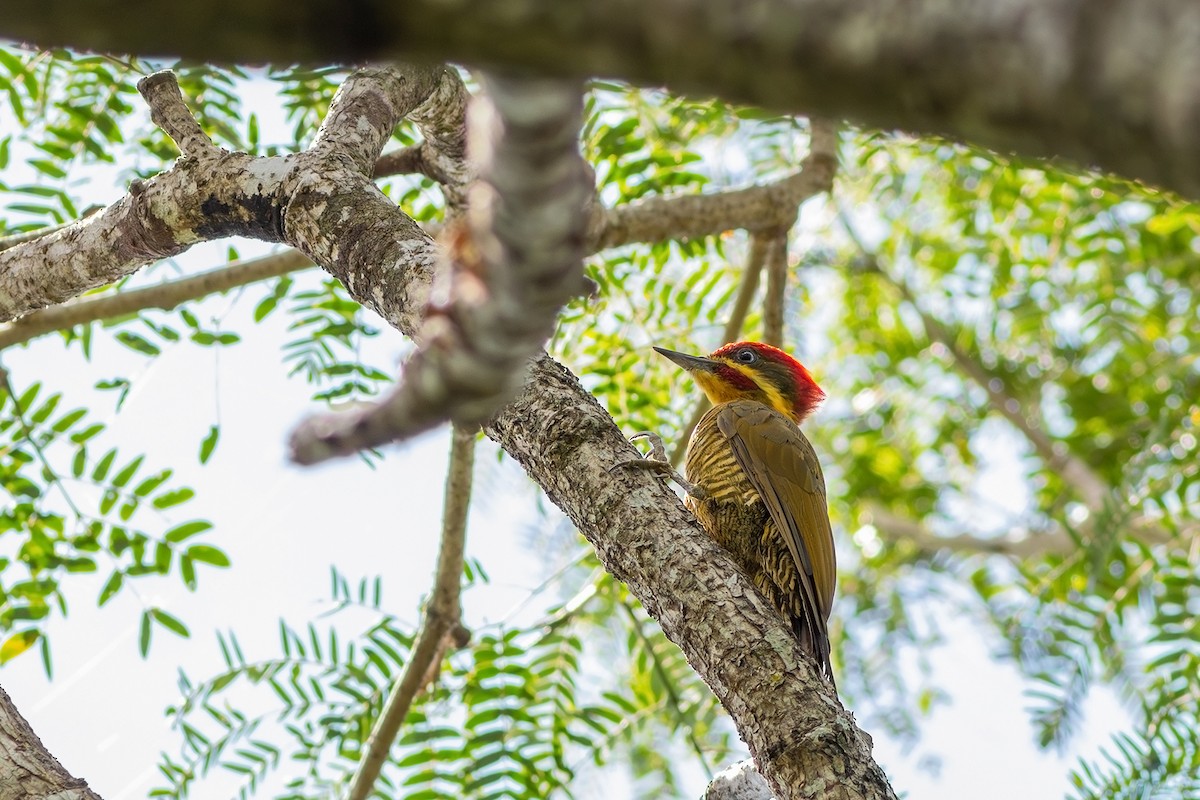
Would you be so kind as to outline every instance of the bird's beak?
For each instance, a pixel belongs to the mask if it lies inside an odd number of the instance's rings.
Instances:
[[[708,358],[689,355],[655,346],[653,349],[687,371],[712,372],[718,363]]]

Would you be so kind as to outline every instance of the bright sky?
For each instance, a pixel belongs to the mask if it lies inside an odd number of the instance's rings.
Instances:
[[[302,470],[284,462],[284,441],[293,424],[315,408],[302,381],[286,378],[280,355],[287,320],[279,312],[257,327],[249,316],[266,287],[251,287],[230,297],[208,300],[196,312],[202,321],[224,319],[224,328],[245,334],[243,343],[222,350],[177,343],[152,363],[98,334],[92,363],[50,338],[2,356],[18,390],[38,380],[65,394],[65,407],[112,408],[113,394],[93,391],[94,382],[120,375],[134,377],[134,393],[95,448],[117,445],[126,458],[145,452],[148,468],[173,467],[181,484],[196,487],[197,497],[163,522],[163,527],[197,516],[216,523],[208,539],[231,555],[231,570],[199,569],[200,591],[189,595],[176,579],[135,581],[140,597],[126,588],[101,611],[94,604],[107,572],[69,581],[70,616],[50,623],[56,678],[48,683],[34,651],[0,670],[0,681],[52,753],[108,800],[141,798],[160,781],[155,765],[160,750],[177,751],[179,737],[168,729],[162,710],[177,700],[176,667],[182,665],[193,679],[206,677],[222,667],[214,630],[235,630],[249,658],[276,654],[280,616],[300,627],[327,607],[330,564],[351,579],[382,574],[386,605],[412,622],[433,570],[448,438],[442,430],[393,450],[375,471],[352,459],[314,470]],[[1010,667],[992,660],[998,643],[956,608],[941,607],[941,620],[949,643],[933,654],[935,681],[955,699],[924,724],[924,738],[912,753],[875,731],[876,755],[898,791],[914,798],[1061,798],[1075,754],[1065,758],[1037,751],[1025,709],[1024,687]],[[467,625],[476,627],[505,618],[556,567],[527,542],[535,492],[510,462],[497,463],[493,444],[481,445],[468,551],[491,573],[492,585],[471,590],[465,598]],[[1111,695],[1099,691],[1091,699],[1076,752],[1093,753],[1126,718]],[[137,622],[143,605],[160,605],[190,625],[193,636],[187,641],[156,628],[149,661],[137,656]],[[365,353],[371,363],[393,366],[404,348],[399,335],[387,328]],[[197,248],[178,261],[189,272],[221,263],[226,243]],[[198,467],[196,453],[210,423],[220,418],[221,441],[208,467]],[[100,185],[88,201],[113,201],[116,189]],[[268,131],[272,111],[260,97],[254,104]],[[685,794],[697,797],[704,780],[692,773]],[[932,755],[942,760],[936,775],[920,763]],[[216,784],[198,786],[195,797],[216,796]],[[15,160],[3,181],[24,181]],[[88,502],[86,486],[71,486],[76,501]],[[266,251],[259,245],[238,243],[243,255]],[[0,115],[0,137],[11,123]]]

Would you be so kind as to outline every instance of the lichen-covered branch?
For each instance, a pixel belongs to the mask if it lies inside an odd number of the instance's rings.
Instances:
[[[452,221],[465,211],[467,202],[467,190],[474,178],[474,168],[468,159],[467,146],[467,111],[471,96],[456,71],[447,70],[440,84],[423,104],[412,111],[409,116],[417,125],[423,137],[419,150],[421,171],[439,183],[446,201],[445,218]]]
[[[249,283],[309,267],[313,260],[292,251],[219,268],[152,287],[124,291],[120,294],[32,311],[7,325],[0,324],[0,347],[21,343],[42,335],[84,323],[112,318],[150,308],[172,308],[184,302]],[[652,231],[659,237],[672,238],[669,231],[653,224],[653,216],[664,208],[693,207],[694,196],[676,195],[661,199],[661,204],[636,203],[611,209],[600,207],[595,209],[590,225],[587,252],[598,252],[611,219],[621,218],[626,230]],[[776,182],[739,189],[728,189],[702,196],[709,207],[707,217],[712,226],[702,235],[715,235],[735,227],[744,219],[747,207],[765,206],[780,184],[796,182],[794,174]],[[375,176],[424,171],[424,145],[383,154],[379,160]],[[743,319],[758,285],[756,272],[749,294],[740,291],[726,328],[725,341],[731,341],[741,329],[740,320],[734,333],[729,332],[733,321]],[[441,226],[415,226],[400,212],[380,207],[386,217],[406,231],[426,241],[430,230],[437,231]],[[65,225],[49,231],[37,231],[19,235],[19,241],[0,240],[0,248],[24,244],[56,233]],[[28,267],[32,271],[44,256],[40,253],[25,249],[21,257],[33,261]],[[696,227],[689,222],[689,230],[696,236]],[[248,229],[242,235],[254,235]]]
[[[621,205],[603,212],[603,220],[594,236],[597,250],[638,242],[650,243],[670,239],[685,239],[710,235],[715,231],[742,229],[750,231],[777,229],[794,223],[798,205],[813,196],[829,189],[836,167],[836,146],[825,148],[814,139],[812,147],[800,170],[776,182],[740,189],[708,194],[656,197]]]
[[[186,154],[169,170],[147,181],[135,181],[126,196],[98,213],[55,232],[0,252],[0,321],[8,321],[42,307],[59,303],[90,289],[111,283],[156,260],[180,253],[194,243],[236,235],[292,244],[323,264],[335,263],[348,249],[377,246],[359,239],[417,227],[370,183],[369,171],[396,123],[440,84],[442,68],[396,68],[348,80],[353,96],[338,104],[334,123],[327,119],[317,143],[309,151],[284,157],[256,157],[217,149],[182,118],[188,114],[171,74],[163,72],[140,83],[154,118],[164,123]],[[337,248],[324,248],[329,239],[318,225],[323,220],[339,234]],[[370,162],[365,172],[354,167],[362,159]],[[348,218],[341,213],[352,206],[356,212]]]
[[[18,233],[11,234],[0,237],[0,251],[6,250],[19,245],[44,237],[75,224],[77,219],[61,224]],[[101,205],[93,205],[86,208],[80,216],[81,219],[88,217],[103,209]]]
[[[471,112],[473,144],[482,171],[471,187],[466,228],[452,231],[443,291],[436,296],[418,337],[420,347],[406,363],[401,384],[379,403],[363,410],[311,417],[295,431],[291,444],[293,457],[300,463],[311,463],[416,434],[450,418],[467,423],[484,421],[512,395],[522,379],[522,364],[539,349],[552,332],[558,312],[567,299],[581,290],[586,218],[583,209],[592,191],[577,143],[582,111],[582,88],[579,84],[492,76],[487,82],[487,102],[480,100]]]

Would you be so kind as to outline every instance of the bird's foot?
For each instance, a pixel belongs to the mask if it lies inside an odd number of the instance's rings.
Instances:
[[[631,442],[641,438],[646,439],[650,444],[650,450],[644,458],[635,459],[619,463],[609,468],[610,473],[618,469],[630,467],[652,471],[676,483],[690,496],[698,500],[707,499],[708,493],[701,487],[688,481],[671,465],[663,442],[660,436],[653,432],[641,432],[629,438]]]

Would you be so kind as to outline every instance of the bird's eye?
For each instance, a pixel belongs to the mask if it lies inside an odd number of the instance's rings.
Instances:
[[[746,364],[752,364],[758,360],[758,355],[753,350],[747,349],[742,349],[737,352],[735,358],[740,362]]]

